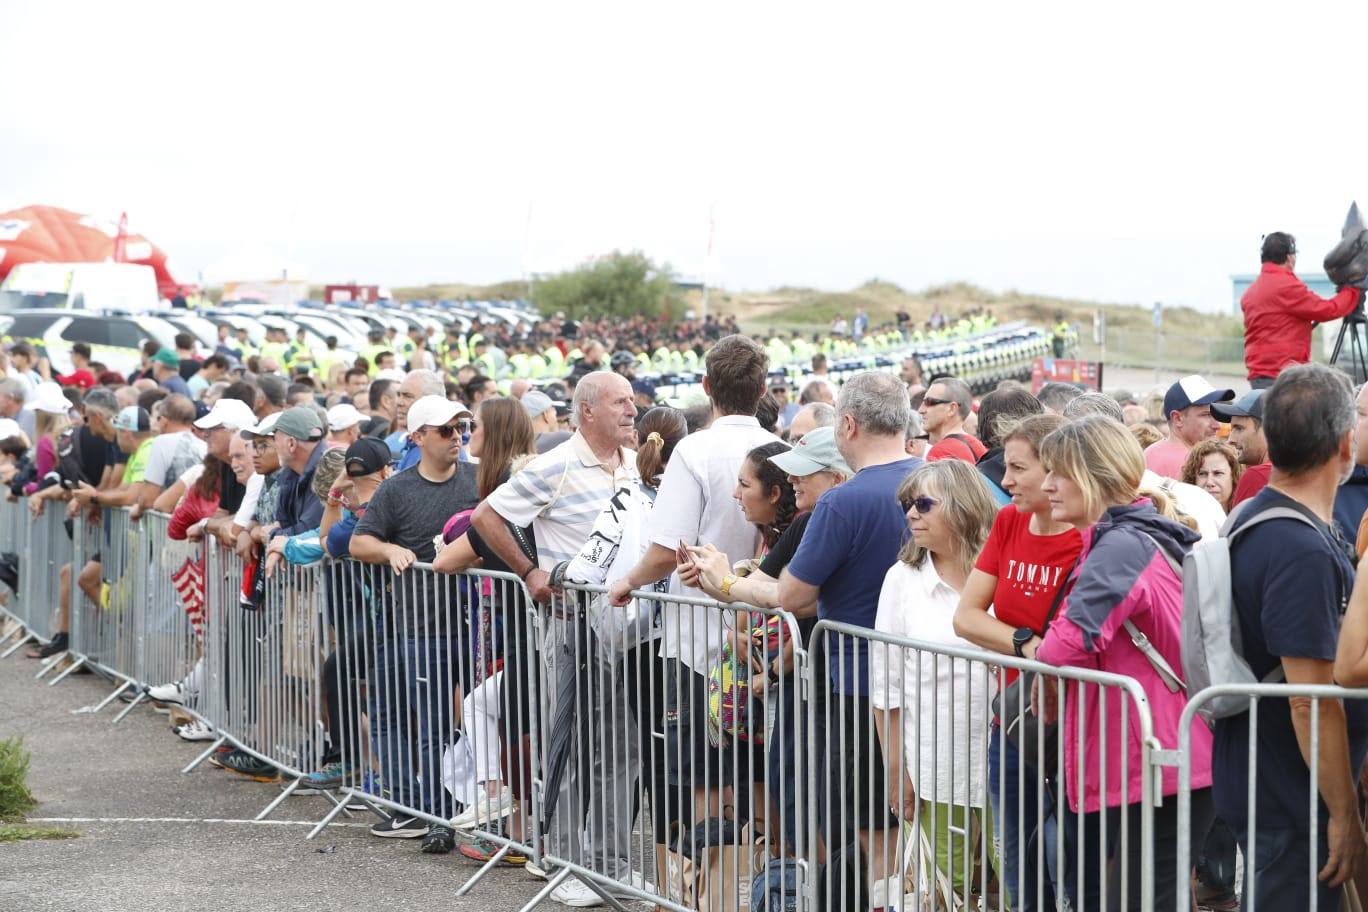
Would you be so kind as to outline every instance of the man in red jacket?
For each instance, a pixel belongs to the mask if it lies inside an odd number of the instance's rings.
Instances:
[[[1347,316],[1359,304],[1359,291],[1352,287],[1344,287],[1332,298],[1324,299],[1315,294],[1294,274],[1297,252],[1294,237],[1281,231],[1265,236],[1261,253],[1261,273],[1241,299],[1245,328],[1245,360],[1251,386],[1255,389],[1269,388],[1281,370],[1292,363],[1309,363],[1312,331],[1315,324]]]

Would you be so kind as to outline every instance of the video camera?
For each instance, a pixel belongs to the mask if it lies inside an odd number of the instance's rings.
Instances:
[[[1364,223],[1355,201],[1351,206],[1342,231],[1342,239],[1326,256],[1323,263],[1326,274],[1337,287],[1350,286],[1368,290],[1368,227]]]

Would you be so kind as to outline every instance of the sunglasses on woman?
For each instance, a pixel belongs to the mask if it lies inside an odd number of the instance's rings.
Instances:
[[[899,502],[905,514],[914,508],[918,514],[927,514],[940,502],[936,499],[924,495]]]

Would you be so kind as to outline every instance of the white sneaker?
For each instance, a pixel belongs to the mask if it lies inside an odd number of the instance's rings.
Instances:
[[[571,875],[551,892],[550,899],[565,906],[580,908],[590,908],[604,905],[604,900],[598,893],[592,890],[577,878]]]
[[[147,692],[148,698],[155,702],[184,705],[189,695],[181,683],[177,682],[150,687]]]
[[[217,737],[213,729],[207,724],[199,720],[193,720],[175,729],[177,736],[187,741],[212,741]]]
[[[481,825],[487,825],[512,814],[514,809],[514,800],[510,790],[506,786],[501,788],[499,794],[493,798],[482,793],[475,803],[468,807],[451,821],[451,826],[456,829],[473,829]]]

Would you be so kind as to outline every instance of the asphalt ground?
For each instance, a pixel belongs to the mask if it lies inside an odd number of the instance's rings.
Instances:
[[[375,815],[360,811],[307,842],[304,837],[331,806],[323,796],[289,797],[264,824],[251,821],[277,793],[278,786],[250,781],[205,763],[187,776],[179,771],[209,745],[184,743],[170,732],[166,717],[140,705],[117,726],[111,722],[123,704],[111,704],[99,716],[72,711],[98,703],[112,689],[94,675],[70,676],[52,688],[32,678],[39,665],[19,652],[0,662],[0,739],[21,734],[32,757],[29,783],[40,804],[30,821],[79,831],[80,838],[0,844],[0,911],[50,910],[104,912],[327,910],[518,910],[545,885],[518,868],[496,869],[463,898],[455,892],[480,866],[458,854],[432,856],[419,853],[419,840],[379,839],[366,832]],[[564,908],[548,901],[542,908],[557,910]]]

